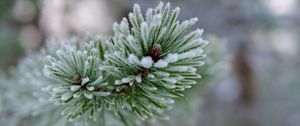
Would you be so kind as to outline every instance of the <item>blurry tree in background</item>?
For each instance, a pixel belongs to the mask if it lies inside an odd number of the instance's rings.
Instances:
[[[105,0],[89,0],[83,1],[79,0],[75,1],[71,0],[66,0],[64,1],[58,0],[4,0],[0,2],[1,9],[0,16],[0,31],[1,49],[0,58],[4,60],[0,65],[1,69],[7,68],[10,64],[14,64],[17,60],[18,56],[22,55],[23,50],[30,53],[30,52],[39,50],[47,39],[56,39],[60,41],[67,39],[72,36],[89,32],[97,34],[106,34],[111,33],[111,29],[112,23],[116,20],[120,20],[128,11],[125,7],[117,2],[112,2]]]
[[[281,126],[285,125],[294,126],[298,126],[300,123],[299,79],[300,49],[299,39],[300,29],[299,0],[164,0],[170,2],[174,6],[180,6],[181,10],[181,14],[179,18],[181,20],[193,17],[198,17],[199,21],[195,27],[205,28],[206,32],[214,35],[206,35],[208,40],[212,42],[212,50],[217,50],[215,55],[216,59],[211,59],[216,67],[220,65],[221,69],[211,70],[212,74],[206,77],[211,77],[209,81],[211,85],[195,89],[190,95],[190,100],[176,106],[180,111],[170,111],[171,119],[167,122],[161,123],[161,125],[167,125],[216,126]],[[141,5],[143,10],[154,6],[160,1],[156,0],[44,0],[37,1],[33,0],[1,0],[0,5],[0,68],[2,70],[16,63],[19,57],[26,53],[39,50],[45,43],[47,39],[53,39],[64,40],[72,36],[87,32],[106,35],[111,33],[111,27],[114,21],[118,21],[129,12],[133,3],[137,3]],[[145,122],[145,125],[156,125],[151,122]],[[216,73],[224,72],[220,75]]]

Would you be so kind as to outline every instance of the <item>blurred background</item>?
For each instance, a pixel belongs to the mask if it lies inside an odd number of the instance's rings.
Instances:
[[[162,2],[170,2],[173,9],[177,6],[181,7],[180,21],[194,17],[200,18],[194,28],[205,28],[204,38],[210,41],[211,45],[207,51],[217,50],[217,54],[211,53],[216,58],[207,62],[215,65],[215,69],[211,69],[210,75],[212,78],[207,85],[199,90],[195,90],[191,95],[192,102],[188,106],[180,103],[178,108],[188,108],[183,111],[173,111],[176,113],[171,113],[171,119],[167,122],[173,126],[285,126],[300,126],[300,51],[300,0],[168,0]],[[158,4],[159,0],[0,0],[0,72],[5,72],[16,65],[19,59],[28,53],[40,51],[38,50],[44,46],[48,39],[64,40],[76,35],[88,32],[107,36],[112,35],[112,24],[116,21],[118,22],[130,12],[134,3],[140,4],[144,12],[150,7],[154,7]],[[152,125],[146,122],[145,126]]]

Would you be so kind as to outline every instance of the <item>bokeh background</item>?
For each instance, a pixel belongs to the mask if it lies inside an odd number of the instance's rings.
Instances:
[[[199,20],[194,28],[205,28],[204,38],[210,41],[211,45],[208,51],[217,50],[218,54],[213,54],[216,58],[207,62],[213,64],[216,69],[211,69],[211,74],[207,77],[211,77],[210,84],[205,84],[198,90],[194,89],[190,97],[191,101],[189,105],[179,103],[177,108],[183,111],[173,111],[167,125],[178,126],[300,126],[300,120],[300,42],[300,0],[170,0],[162,2],[170,2],[173,8],[177,6],[181,7],[180,21],[197,16]],[[48,39],[55,39],[60,42],[74,36],[88,32],[107,36],[112,35],[112,25],[115,21],[119,21],[129,13],[134,3],[139,3],[144,11],[150,7],[154,7],[158,4],[159,0],[0,0],[0,72],[4,73],[17,64],[19,59],[28,53],[37,52],[45,45]],[[144,122],[145,126],[151,125],[151,123]]]

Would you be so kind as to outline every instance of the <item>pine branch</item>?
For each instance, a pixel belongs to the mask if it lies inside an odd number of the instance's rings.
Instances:
[[[118,120],[117,124],[130,125],[137,125],[139,121],[151,118],[156,118],[161,119],[166,118],[164,112],[172,108],[172,105],[176,99],[184,98],[183,91],[192,87],[201,76],[196,72],[198,68],[204,64],[203,60],[205,56],[203,48],[209,43],[201,38],[203,30],[198,29],[189,33],[186,32],[196,23],[197,18],[193,18],[180,23],[177,19],[179,12],[179,8],[175,8],[170,14],[170,7],[169,3],[165,5],[161,3],[154,9],[148,9],[144,18],[139,5],[134,5],[133,10],[128,19],[124,18],[120,23],[114,23],[113,28],[114,34],[111,38],[106,40],[96,36],[92,36],[88,35],[83,38],[73,39],[62,47],[54,48],[51,46],[46,49],[48,62],[44,67],[43,71],[45,78],[37,74],[29,77],[37,79],[40,85],[35,88],[45,87],[38,93],[49,98],[51,102],[57,104],[48,113],[43,111],[39,114],[49,115],[49,113],[57,114],[57,111],[65,116],[68,121],[75,121],[80,125],[103,125],[112,125],[110,120]],[[70,124],[63,118],[58,121],[57,125],[66,124]],[[37,60],[33,63],[42,64],[46,62]],[[40,54],[38,58],[43,58],[44,54]],[[47,100],[43,105],[49,105]]]
[[[146,119],[157,115],[161,115],[164,110],[171,108],[170,104],[174,103],[174,98],[184,97],[181,92],[195,84],[194,79],[202,77],[196,73],[196,67],[204,64],[202,60],[205,56],[202,49],[208,42],[201,38],[203,30],[197,30],[185,35],[187,30],[197,21],[197,17],[180,23],[177,19],[179,8],[174,9],[169,19],[168,16],[170,7],[169,2],[165,7],[161,2],[156,9],[147,9],[145,20],[138,5],[134,5],[133,12],[129,14],[129,21],[124,17],[120,24],[116,23],[113,25],[114,35],[111,39],[104,42],[98,39],[93,39],[88,42],[82,47],[77,47],[71,44],[65,45],[65,47],[57,51],[55,56],[47,56],[50,64],[45,66],[43,73],[54,83],[48,86],[47,91],[52,95],[51,100],[58,104],[66,105],[66,109],[62,113],[67,115],[69,120],[73,120],[83,116],[88,113],[89,117],[96,121],[94,114],[98,111],[102,111],[106,110],[118,113],[125,124],[127,119],[128,114],[134,114],[142,119]],[[126,114],[123,116],[120,110],[126,110]]]

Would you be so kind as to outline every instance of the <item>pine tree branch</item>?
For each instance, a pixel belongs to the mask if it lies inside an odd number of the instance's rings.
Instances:
[[[43,72],[46,77],[35,78],[44,86],[42,95],[49,97],[51,102],[56,104],[54,114],[58,111],[62,114],[70,121],[75,121],[81,124],[98,125],[104,121],[109,125],[109,118],[119,120],[121,124],[130,125],[136,125],[139,121],[151,118],[165,118],[164,111],[171,109],[173,104],[176,99],[185,97],[182,92],[192,87],[201,76],[196,72],[199,66],[204,64],[203,60],[206,56],[202,49],[209,43],[201,38],[203,30],[198,29],[190,33],[186,33],[196,23],[197,17],[180,23],[177,19],[179,12],[179,8],[175,8],[169,16],[170,7],[169,3],[165,5],[161,3],[154,9],[148,9],[144,18],[139,5],[134,5],[133,10],[128,19],[124,18],[120,23],[114,23],[113,28],[114,34],[111,38],[106,40],[96,36],[87,35],[83,38],[76,39],[72,39],[63,46],[55,49],[49,46],[46,52],[48,61],[44,67]]]

